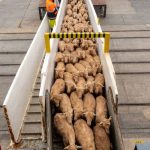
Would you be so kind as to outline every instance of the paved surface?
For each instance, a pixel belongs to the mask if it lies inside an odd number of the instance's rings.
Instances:
[[[38,1],[36,0],[27,0],[23,1],[17,0],[0,0],[0,53],[0,145],[2,145],[2,150],[6,150],[7,147],[10,142],[9,135],[8,136],[7,126],[4,117],[2,107],[3,102],[7,92],[13,80],[19,66],[25,55],[37,29],[40,23],[39,17],[38,14]]]
[[[123,137],[124,143],[126,150],[134,150],[135,140],[141,140],[146,143],[150,143],[150,92],[150,88],[149,84],[150,80],[150,34],[150,21],[149,17],[150,9],[150,1],[148,0],[138,1],[140,0],[106,0],[107,4],[107,14],[106,18],[101,18],[100,22],[104,31],[111,31],[111,39],[110,52],[114,67],[116,73],[117,85],[119,92],[119,99],[118,114],[121,130]],[[96,8],[98,15],[100,15],[100,11]]]
[[[117,84],[119,91],[119,109],[118,107],[120,125],[124,140],[125,145],[130,147],[126,147],[127,150],[133,149],[135,138],[144,140],[145,142],[149,142],[150,134],[150,104],[149,100],[150,94],[149,95],[150,88],[149,84],[150,72],[149,66],[150,60],[150,55],[149,51],[150,47],[150,21],[149,17],[150,9],[150,0],[145,0],[141,1],[137,0],[106,0],[108,5],[107,14],[107,18],[101,19],[101,23],[103,30],[110,31],[112,36],[111,43],[111,55],[115,68],[117,80]],[[0,143],[3,149],[5,150],[9,142],[9,138],[6,124],[1,106],[12,81],[23,58],[39,25],[40,21],[38,15],[38,9],[37,11],[38,4],[37,0],[29,0],[23,1],[17,0],[13,0],[13,5],[11,0],[0,0],[0,63],[0,126]],[[30,111],[33,107],[37,108],[38,103],[33,101]],[[30,122],[31,120],[29,115],[26,119]],[[98,15],[101,12],[97,11]],[[37,115],[37,122],[39,116]]]

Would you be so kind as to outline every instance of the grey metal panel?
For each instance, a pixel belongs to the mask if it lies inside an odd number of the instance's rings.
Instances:
[[[111,88],[110,87],[108,91],[106,91],[107,97],[107,102],[108,112],[111,117],[112,115],[112,118],[110,130],[111,134],[110,132],[110,136],[113,135],[111,138],[111,139],[113,143],[113,148],[116,150],[124,150],[124,146],[123,144],[121,132],[119,124],[118,119],[116,108],[114,102]]]

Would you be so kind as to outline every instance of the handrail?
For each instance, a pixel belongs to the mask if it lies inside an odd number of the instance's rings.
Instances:
[[[90,32],[77,32],[75,33],[45,33],[45,47],[46,53],[50,53],[51,50],[50,45],[50,39],[53,38],[104,38],[104,52],[107,53],[109,52],[110,42],[110,33],[108,32],[96,32],[98,33]]]

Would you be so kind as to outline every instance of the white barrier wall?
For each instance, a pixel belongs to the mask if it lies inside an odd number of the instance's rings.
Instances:
[[[11,86],[6,97],[3,105],[8,125],[9,130],[11,135],[11,138],[14,143],[18,143],[19,141],[19,137],[23,121],[29,102],[31,97],[32,91],[35,81],[42,59],[44,55],[45,44],[44,43],[44,33],[49,31],[49,24],[48,24],[46,16],[45,16],[30,46],[24,59],[21,64],[20,68],[19,68]]]
[[[41,102],[43,109],[44,111],[45,107],[45,92],[46,90],[50,91],[50,88],[52,84],[52,81],[54,73],[54,68],[55,56],[58,49],[58,43],[59,39],[51,39],[50,42],[51,48],[51,52],[46,54],[43,65],[41,75],[41,83],[40,92],[39,94]],[[56,19],[56,23],[54,29],[53,27],[53,32],[56,33],[56,32],[59,33],[61,29],[61,24],[62,24],[65,13],[65,8],[68,1],[66,0],[62,0],[61,3],[59,11]]]
[[[50,42],[51,48],[51,52],[46,54],[45,57],[41,73],[41,85],[39,95],[40,102],[42,107],[42,137],[44,141],[46,137],[45,132],[45,119],[45,94],[46,90],[50,91],[50,87],[51,87],[53,81],[54,69],[54,64],[56,52],[58,48],[58,43],[59,39],[51,39]],[[53,32],[60,32],[61,26],[65,13],[65,9],[64,9],[67,3],[67,0],[62,0],[60,6],[57,16],[55,25],[53,29]]]
[[[108,91],[110,86],[110,89],[111,87],[113,94],[114,102],[117,106],[118,100],[118,92],[116,83],[115,74],[115,73],[109,53],[104,53],[103,48],[104,50],[104,39],[97,39],[98,49],[99,56],[100,56],[103,69],[103,71],[105,78],[105,83],[106,91]],[[86,4],[87,4],[90,20],[94,30],[94,32],[102,32],[102,30],[99,24],[97,23],[99,22],[95,11],[91,0],[85,0]]]

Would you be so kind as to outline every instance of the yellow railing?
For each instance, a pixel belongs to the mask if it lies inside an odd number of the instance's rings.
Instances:
[[[45,33],[45,43],[46,53],[50,53],[51,48],[50,47],[50,38],[104,38],[104,52],[107,53],[109,52],[110,42],[110,33],[108,32],[100,32],[96,33],[92,32],[88,33],[90,32],[79,32],[75,33]]]

